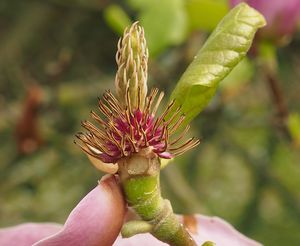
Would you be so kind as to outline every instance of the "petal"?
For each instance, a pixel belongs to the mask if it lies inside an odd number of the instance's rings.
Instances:
[[[125,212],[125,205],[121,190],[116,181],[115,176],[106,176],[101,180],[100,185],[95,188],[83,198],[70,214],[62,230],[58,233],[34,244],[36,246],[58,246],[62,245],[67,246],[80,246],[85,245],[89,246],[108,245],[112,245],[116,238],[122,226]]]
[[[94,157],[87,154],[88,158],[95,167],[99,170],[105,173],[112,174],[116,173],[118,170],[118,166],[117,164],[109,163],[105,163],[98,159]]]
[[[163,152],[161,153],[157,153],[158,156],[165,159],[172,159],[174,157],[171,153],[167,152]]]
[[[196,215],[197,225],[197,232],[194,237],[198,243],[203,243],[206,241],[214,241],[217,245],[228,246],[260,246],[263,245],[253,240],[248,238],[239,232],[231,225],[229,223],[218,217],[210,217],[202,215]]]
[[[210,217],[202,215],[195,215],[194,218],[194,225],[190,225],[190,230],[194,232],[193,237],[196,241],[197,245],[201,245],[206,241],[211,241],[215,243],[220,246],[261,246],[261,244],[253,240],[246,237],[233,228],[230,224],[223,220],[217,217]],[[113,246],[133,246],[137,245],[150,246],[166,246],[168,245],[159,241],[150,234],[140,234],[127,239],[123,239],[120,235]],[[180,217],[182,221],[182,216],[180,216]]]
[[[85,245],[89,246],[108,245],[112,245],[120,231],[124,219],[125,209],[125,205],[121,190],[114,176],[105,175],[99,183],[99,185],[83,198],[70,214],[64,226],[53,223],[31,223],[23,224],[13,227],[0,229],[0,245],[11,246],[29,246],[34,244],[36,246],[45,246],[49,245],[54,246],[80,246]]]
[[[38,241],[44,238],[54,234],[61,230],[63,226],[59,224],[53,223],[24,223],[26,224],[21,224],[16,226],[2,229],[0,229],[0,245],[11,246],[15,245],[22,246],[29,246]]]

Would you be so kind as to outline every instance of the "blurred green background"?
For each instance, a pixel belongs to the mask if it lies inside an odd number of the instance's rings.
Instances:
[[[118,39],[124,27],[134,20],[140,20],[145,29],[151,56],[149,63],[149,86],[157,86],[169,95],[183,72],[216,24],[230,9],[226,0],[173,0],[159,1],[129,0],[125,1],[95,0],[1,0],[0,5],[0,200],[0,227],[9,226],[28,221],[53,221],[63,223],[71,210],[85,194],[95,186],[102,175],[91,165],[86,157],[73,142],[75,133],[81,131],[80,122],[89,118],[89,111],[97,108],[97,99],[108,87],[113,90],[116,67],[114,58]],[[192,133],[203,141],[200,145],[192,151],[177,159],[162,172],[162,187],[165,198],[170,199],[176,213],[198,213],[219,216],[227,220],[243,233],[267,245],[300,245],[300,121],[300,36],[297,32],[284,41],[284,45],[275,47],[270,40],[266,45],[256,45],[249,58],[241,63],[222,84],[212,102],[192,123]],[[257,55],[256,49],[264,50],[259,54],[268,54],[269,49],[276,51],[276,59],[267,55]]]

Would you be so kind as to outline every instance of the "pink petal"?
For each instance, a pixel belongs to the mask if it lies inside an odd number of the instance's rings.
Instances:
[[[218,217],[210,217],[202,215],[198,215],[197,217],[198,231],[197,229],[198,234],[194,236],[198,243],[202,243],[206,241],[214,241],[217,245],[232,246],[256,246],[263,245],[245,236],[239,232],[230,224],[222,219]]]
[[[24,223],[26,224],[21,224],[13,227],[3,228],[5,229],[0,229],[0,245],[11,246],[15,245],[22,246],[29,246],[38,241],[44,238],[54,234],[61,230],[63,226],[55,223]]]
[[[100,185],[95,188],[83,198],[70,214],[66,222],[62,231],[50,237],[36,243],[35,246],[58,246],[62,245],[67,246],[80,246],[85,245],[89,246],[112,245],[120,230],[122,225],[125,212],[125,206],[121,190],[116,181],[114,176],[106,176],[106,178],[102,178]]]
[[[195,216],[197,226],[196,227],[197,232],[193,236],[197,243],[197,245],[201,245],[206,241],[211,241],[215,243],[220,246],[260,246],[261,244],[253,240],[246,237],[233,228],[230,224],[223,220],[217,217],[210,217],[202,215]],[[140,234],[133,237],[127,239],[123,239],[120,235],[113,246],[133,246],[137,245],[150,246],[166,246],[168,245],[159,241],[149,234]]]
[[[98,186],[85,196],[73,210],[70,214],[64,226],[56,224],[46,223],[43,224],[33,223],[24,224],[9,228],[0,229],[0,246],[29,246],[33,244],[36,246],[77,246],[88,245],[86,246],[112,245],[118,235],[124,220],[125,209],[125,205],[121,190],[114,176],[107,175],[102,178]]]
[[[63,227],[59,224],[49,223],[33,224],[35,223],[22,224],[11,228],[0,229],[0,245],[11,246],[28,246],[34,244],[34,246],[58,246],[62,245],[67,246],[99,246],[108,246],[112,245],[117,246],[134,246],[138,245],[149,246],[160,246],[167,245],[159,241],[149,234],[140,234],[128,239],[122,239],[120,235],[115,242],[115,240],[121,228],[125,211],[124,203],[121,191],[114,177],[112,176],[107,176],[101,180],[100,185],[93,189],[89,194],[84,197],[71,213]],[[228,223],[217,217],[210,217],[201,215],[191,216],[193,224],[189,228],[193,229],[193,236],[199,246],[206,241],[212,241],[221,246],[259,246],[261,244],[250,239],[240,233],[236,230]],[[183,216],[178,216],[181,220]]]
[[[163,152],[161,153],[157,153],[158,156],[162,158],[169,159],[173,158],[174,157],[171,153],[167,152]]]
[[[232,7],[236,5],[241,2],[245,2],[262,13],[265,17],[267,21],[267,26],[263,28],[262,33],[267,37],[271,37],[276,36],[280,37],[283,35],[289,35],[293,33],[296,29],[297,25],[297,21],[299,20],[300,16],[300,0],[274,0],[270,1],[264,0],[230,0],[229,2]]]

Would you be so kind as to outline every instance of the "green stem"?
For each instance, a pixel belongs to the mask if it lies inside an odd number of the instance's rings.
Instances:
[[[184,226],[181,224],[176,216],[173,212],[171,205],[169,201],[161,197],[159,178],[160,164],[158,157],[151,159],[139,156],[137,157],[133,157],[125,161],[120,165],[119,173],[123,189],[128,203],[135,211],[139,215],[143,221],[147,222],[151,227],[150,233],[158,239],[173,246],[195,246],[196,244]],[[142,231],[134,227],[137,232]],[[141,166],[146,168],[141,170]]]

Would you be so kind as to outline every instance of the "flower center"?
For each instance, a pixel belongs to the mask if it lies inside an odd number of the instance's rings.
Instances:
[[[82,126],[89,132],[77,134],[77,137],[84,143],[80,147],[88,154],[106,163],[115,163],[123,157],[128,157],[135,153],[139,153],[142,149],[149,148],[159,157],[169,159],[181,154],[199,144],[199,140],[189,139],[180,145],[180,140],[185,136],[189,128],[189,125],[180,134],[176,132],[185,118],[180,112],[180,107],[174,110],[175,105],[172,101],[159,117],[155,117],[158,108],[164,94],[162,91],[158,96],[158,89],[153,89],[143,102],[144,108],[140,107],[140,97],[138,92],[138,104],[137,109],[131,109],[130,99],[128,93],[124,109],[111,92],[107,91],[99,102],[99,111],[107,118],[104,120],[94,112],[90,112],[92,117],[101,127],[97,127],[89,121],[82,122]],[[166,117],[173,109],[174,113],[166,119]],[[171,140],[175,135],[176,139]]]

